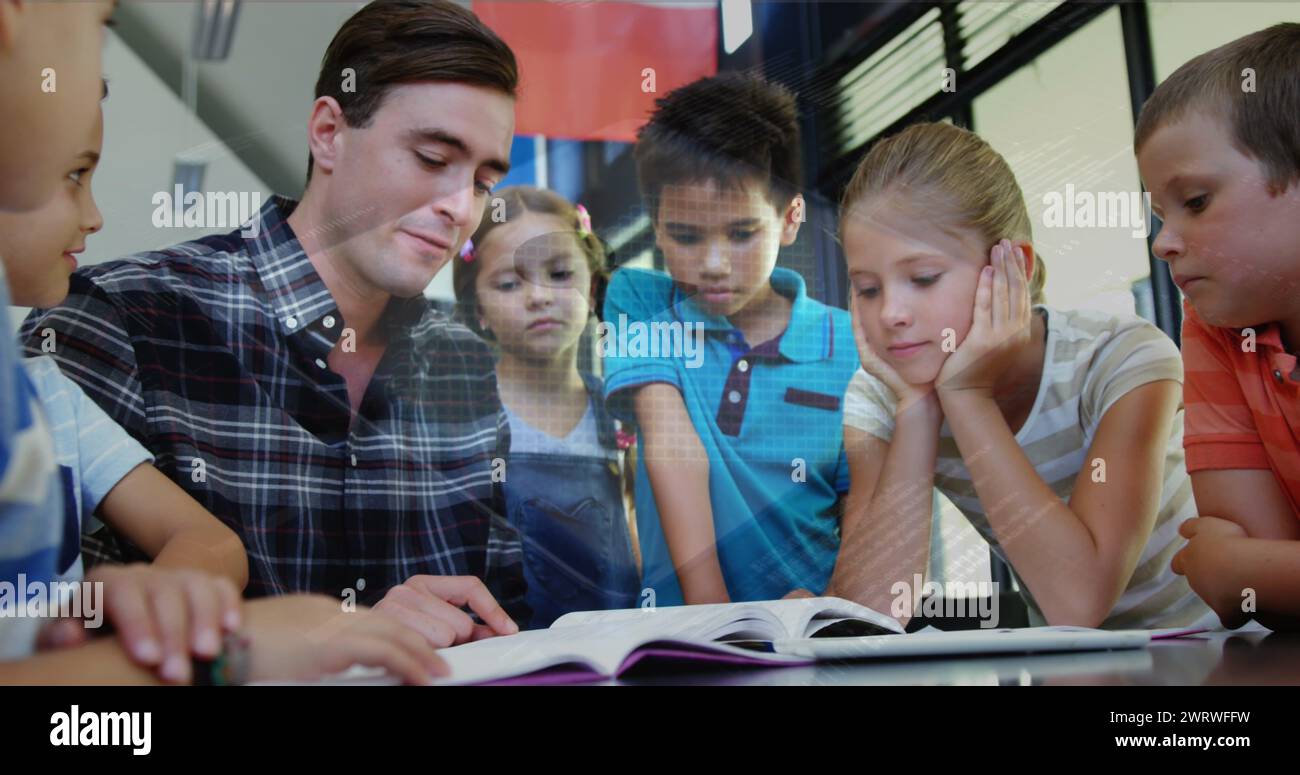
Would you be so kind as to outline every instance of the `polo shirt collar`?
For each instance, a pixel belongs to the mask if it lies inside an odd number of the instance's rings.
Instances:
[[[1265,325],[1256,329],[1256,334],[1255,338],[1257,348],[1267,347],[1270,350],[1284,350],[1281,339],[1280,328],[1276,321]]]
[[[773,269],[770,281],[773,288],[792,302],[790,321],[780,338],[779,353],[793,362],[811,362],[830,357],[833,351],[831,320],[826,310],[817,310],[817,305],[807,296],[805,283],[801,275],[793,270],[779,267]],[[684,322],[694,322],[707,330],[726,332],[737,330],[726,317],[711,314],[674,284],[673,297],[673,308],[678,319]],[[752,346],[762,343],[748,343]]]
[[[1265,356],[1275,375],[1284,378],[1289,377],[1293,380],[1299,381],[1295,375],[1297,364],[1296,356],[1287,351],[1282,342],[1280,326],[1276,321],[1256,329],[1255,340],[1256,351]]]
[[[789,269],[778,269],[773,272],[772,281],[773,288],[792,301],[790,321],[780,340],[780,353],[793,362],[811,362],[831,357],[833,344],[831,319],[828,311],[819,307],[807,296],[805,283],[801,275]]]

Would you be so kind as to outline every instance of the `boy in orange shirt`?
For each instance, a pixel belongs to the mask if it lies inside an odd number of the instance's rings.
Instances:
[[[1230,628],[1253,618],[1272,629],[1300,628],[1300,373],[1295,355],[1300,351],[1300,24],[1285,23],[1246,36],[1189,60],[1155,90],[1140,115],[1134,141],[1140,172],[1163,226],[1154,243],[1155,257],[1165,261],[1186,298],[1183,337],[1186,462],[1201,517],[1184,523],[1179,531],[1190,541],[1171,563]]]

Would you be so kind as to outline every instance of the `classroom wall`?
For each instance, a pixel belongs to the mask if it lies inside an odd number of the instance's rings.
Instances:
[[[103,103],[105,126],[103,157],[93,179],[93,191],[104,219],[104,229],[87,239],[87,249],[79,258],[82,266],[96,264],[134,252],[167,246],[226,229],[157,228],[153,225],[154,193],[173,190],[173,159],[179,155],[208,160],[203,189],[210,191],[258,192],[264,202],[271,192],[262,181],[230,152],[229,148],[195,117],[169,88],[126,46],[109,31],[104,52],[104,73],[109,82],[110,97]],[[15,330],[29,310],[15,307],[9,312]]]

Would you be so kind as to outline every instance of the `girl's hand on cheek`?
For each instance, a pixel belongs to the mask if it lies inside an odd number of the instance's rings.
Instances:
[[[935,382],[940,399],[961,393],[991,396],[997,379],[1014,364],[1016,354],[1032,337],[1032,307],[1026,275],[1024,254],[1006,239],[993,246],[990,265],[982,269],[976,294],[971,328],[965,340],[947,359]]]
[[[897,412],[901,413],[905,409],[919,402],[937,402],[933,384],[918,385],[907,382],[882,358],[873,349],[866,337],[858,316],[856,304],[850,303],[852,321],[851,325],[861,364],[866,372],[887,386],[898,398]]]

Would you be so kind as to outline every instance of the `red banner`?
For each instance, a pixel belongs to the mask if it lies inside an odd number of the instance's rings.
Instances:
[[[716,3],[554,2],[547,0],[475,0],[472,10],[511,46],[518,58],[521,76],[516,133],[571,139],[631,141],[654,107],[654,100],[675,88],[717,72],[718,9]]]

